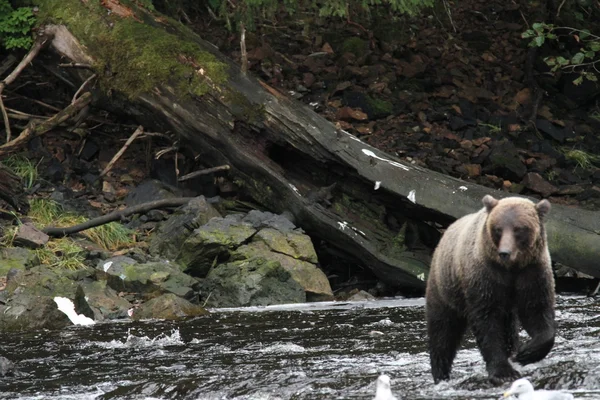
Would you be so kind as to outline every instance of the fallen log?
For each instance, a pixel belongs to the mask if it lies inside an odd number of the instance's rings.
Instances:
[[[95,71],[112,93],[112,99],[95,92],[99,106],[136,115],[140,124],[158,129],[175,131],[210,165],[230,165],[229,175],[254,199],[274,212],[290,211],[294,216],[297,224],[313,236],[322,239],[372,270],[378,278],[397,287],[424,289],[431,253],[439,236],[437,229],[446,226],[456,218],[480,208],[482,198],[486,193],[503,198],[506,194],[404,163],[372,147],[331,124],[311,109],[246,74],[210,44],[176,23],[138,8],[124,12],[121,7],[110,15],[110,24],[103,15],[92,30],[82,30],[78,22],[64,20],[70,25],[48,25],[54,36],[51,45],[64,62],[103,66],[104,71]],[[119,31],[121,24],[126,25],[129,42],[138,39],[131,33],[143,26],[146,52],[153,39],[160,43],[166,34],[174,49],[178,41],[194,44],[199,54],[161,54],[163,58],[172,57],[191,70],[179,78],[173,74],[166,79],[149,82],[141,81],[127,92],[128,84],[115,74],[112,86],[107,73],[113,66],[105,53],[100,50],[108,35]],[[595,214],[584,210],[554,205],[548,227],[550,246],[554,259],[583,272],[600,277],[600,267],[597,262],[600,245],[599,224]],[[70,8],[78,15],[92,15],[99,11],[83,2],[69,0]],[[40,10],[44,12],[45,1],[40,1]],[[147,30],[151,30],[154,37],[149,39]],[[118,60],[127,65],[127,58]],[[85,40],[85,48],[78,39]]]

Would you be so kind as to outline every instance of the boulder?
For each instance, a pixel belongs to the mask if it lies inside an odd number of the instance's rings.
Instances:
[[[64,313],[58,310],[57,306],[53,299],[53,296],[41,295],[37,295],[33,294],[28,291],[20,291],[10,297],[6,305],[0,307],[0,331],[5,332],[26,331],[30,331],[42,329],[62,329],[72,324]]]
[[[178,209],[168,220],[161,224],[157,231],[151,238],[149,252],[153,254],[169,259],[175,259],[185,241],[194,229],[206,224],[212,218],[217,218],[221,217],[218,211],[202,196],[193,199],[186,205]]]
[[[134,320],[147,319],[158,319],[177,320],[189,317],[205,315],[209,314],[207,310],[200,306],[192,303],[172,293],[167,293],[146,302],[134,311],[132,317]]]
[[[165,293],[172,293],[191,300],[195,297],[195,291],[198,280],[182,272],[179,266],[169,261],[140,263],[128,257],[119,256],[99,262],[96,269],[98,279],[107,281],[108,286],[117,291],[131,292],[136,293],[138,298],[149,299]]]
[[[305,261],[301,258],[313,259],[310,250],[306,253],[297,253],[290,243],[284,244],[286,236],[293,239],[293,234],[285,234],[270,232],[265,236],[275,238],[271,243],[276,248],[283,249],[288,246],[297,257],[291,256],[283,252],[277,252],[265,242],[257,234],[252,242],[237,249],[232,255],[232,260],[248,260],[254,258],[262,258],[270,260],[277,261],[305,291],[307,301],[320,301],[333,300],[333,295],[330,284],[324,272],[311,262]],[[298,235],[307,238],[315,258],[316,254],[308,236],[304,235]],[[299,239],[299,243],[306,244],[305,239]]]
[[[76,305],[80,299],[85,299],[86,304],[91,310],[93,315],[93,319],[97,321],[117,319],[128,318],[128,310],[133,307],[130,302],[123,298],[118,296],[117,292],[107,285],[107,281],[102,280],[82,283],[78,288],[76,294]]]
[[[257,257],[252,258],[221,264],[210,270],[206,278],[202,283],[201,297],[209,307],[263,306],[277,304],[306,302],[306,294],[304,289],[278,261]]]
[[[87,269],[75,270],[52,268],[45,266],[37,266],[25,271],[17,271],[7,282],[5,291],[6,297],[6,304],[0,308],[0,331],[18,331],[44,329],[60,329],[72,324],[64,313],[58,310],[57,306],[53,299],[57,296],[75,299],[78,286],[78,281],[91,276],[91,271]],[[93,317],[83,297],[78,303],[76,300],[76,311]]]
[[[205,277],[212,266],[219,262],[226,261],[229,257],[229,251],[235,249],[250,239],[256,233],[256,229],[249,223],[242,221],[243,215],[238,214],[234,215],[230,215],[224,218],[213,218],[206,224],[193,231],[193,232],[183,244],[176,261],[184,267],[184,270],[194,276],[201,277]]]

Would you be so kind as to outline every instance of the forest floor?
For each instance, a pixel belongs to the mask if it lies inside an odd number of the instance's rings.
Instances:
[[[395,22],[384,16],[371,15],[369,19],[313,21],[307,30],[299,15],[260,25],[247,35],[249,71],[279,90],[313,107],[316,112],[362,140],[405,161],[482,185],[531,196],[548,198],[555,203],[600,210],[600,108],[597,102],[600,91],[595,83],[587,82],[578,86],[571,83],[578,75],[551,76],[541,60],[535,63],[534,76],[545,91],[534,124],[529,122],[534,102],[532,88],[526,84],[528,46],[520,34],[532,24],[525,17],[531,14],[513,2],[470,0],[453,3],[450,18],[446,10],[427,10],[419,17]],[[195,22],[195,30],[239,64],[241,57],[238,37],[208,17]]]

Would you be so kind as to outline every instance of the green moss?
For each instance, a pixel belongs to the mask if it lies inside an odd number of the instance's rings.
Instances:
[[[367,96],[368,105],[374,118],[382,118],[389,115],[393,113],[393,106],[390,102],[379,99],[374,98]]]
[[[342,44],[342,53],[351,53],[355,55],[355,56],[359,58],[365,55],[368,49],[368,43],[365,41],[357,37],[352,37],[345,40]]]
[[[48,0],[33,0],[40,10],[38,20],[41,25],[50,22],[65,24],[87,48],[88,52],[95,60],[93,67],[97,71],[102,87],[108,91],[118,91],[131,98],[150,91],[160,85],[167,85],[172,87],[175,94],[179,95],[192,94],[200,96],[227,79],[226,64],[219,61],[211,53],[201,50],[196,42],[189,36],[183,38],[169,32],[147,13],[139,12],[145,20],[141,22],[133,18],[124,18],[115,14],[107,15],[107,10],[102,7],[99,2],[82,2],[78,0],[66,0],[59,2]]]

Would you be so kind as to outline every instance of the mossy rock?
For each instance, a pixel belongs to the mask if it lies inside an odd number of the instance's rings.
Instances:
[[[201,277],[205,277],[211,268],[219,262],[226,261],[229,257],[230,251],[235,249],[250,239],[257,231],[249,224],[241,222],[241,215],[234,216],[223,218],[213,218],[206,224],[195,230],[183,244],[176,260],[179,264],[183,266],[184,270],[194,276]]]
[[[301,303],[306,301],[306,295],[304,290],[281,265],[278,261],[270,260],[259,257],[232,262],[220,265],[212,269],[202,284],[202,291],[201,296],[209,307],[265,306],[274,304]]]
[[[267,259],[271,261],[275,261],[286,271],[290,274],[291,278],[299,284],[305,292],[307,301],[316,301],[333,300],[333,293],[329,282],[323,271],[318,268],[315,264],[279,252],[271,251],[271,248],[264,242],[257,240],[247,245],[241,246],[236,252],[232,254],[232,260],[240,260]]]
[[[57,268],[53,268],[46,266],[37,266],[25,271],[20,271],[8,280],[6,290],[10,297],[18,290],[33,296],[58,296],[74,298],[77,288],[79,280],[93,275],[93,270],[85,268],[77,271]]]
[[[283,254],[298,260],[306,261],[315,264],[319,261],[311,239],[308,235],[297,231],[283,233],[277,230],[269,228],[263,228],[252,239],[253,242],[260,241],[267,245],[273,252]]]
[[[176,295],[169,293],[150,300],[143,304],[133,312],[132,319],[136,320],[145,319],[155,319],[178,320],[189,317],[193,317],[206,315],[210,314],[207,310],[200,306],[192,303]]]
[[[211,204],[207,202],[203,195],[191,200],[188,204],[178,209],[168,220],[161,224],[158,230],[152,236],[149,250],[151,254],[155,254],[168,259],[175,259],[179,253],[185,241],[191,234],[189,227],[196,228],[205,225],[210,219],[222,217],[219,213]]]
[[[182,272],[180,266],[166,261],[161,262],[138,263],[133,260],[126,257],[117,257],[99,262],[96,271],[98,279],[107,281],[107,285],[118,292],[122,291],[136,293],[138,298],[147,299],[153,298],[166,293],[172,293],[185,298],[194,298],[194,293],[198,284],[198,280]]]
[[[0,277],[5,276],[11,269],[24,270],[39,264],[39,260],[34,250],[18,247],[9,247],[7,248],[0,249]]]

